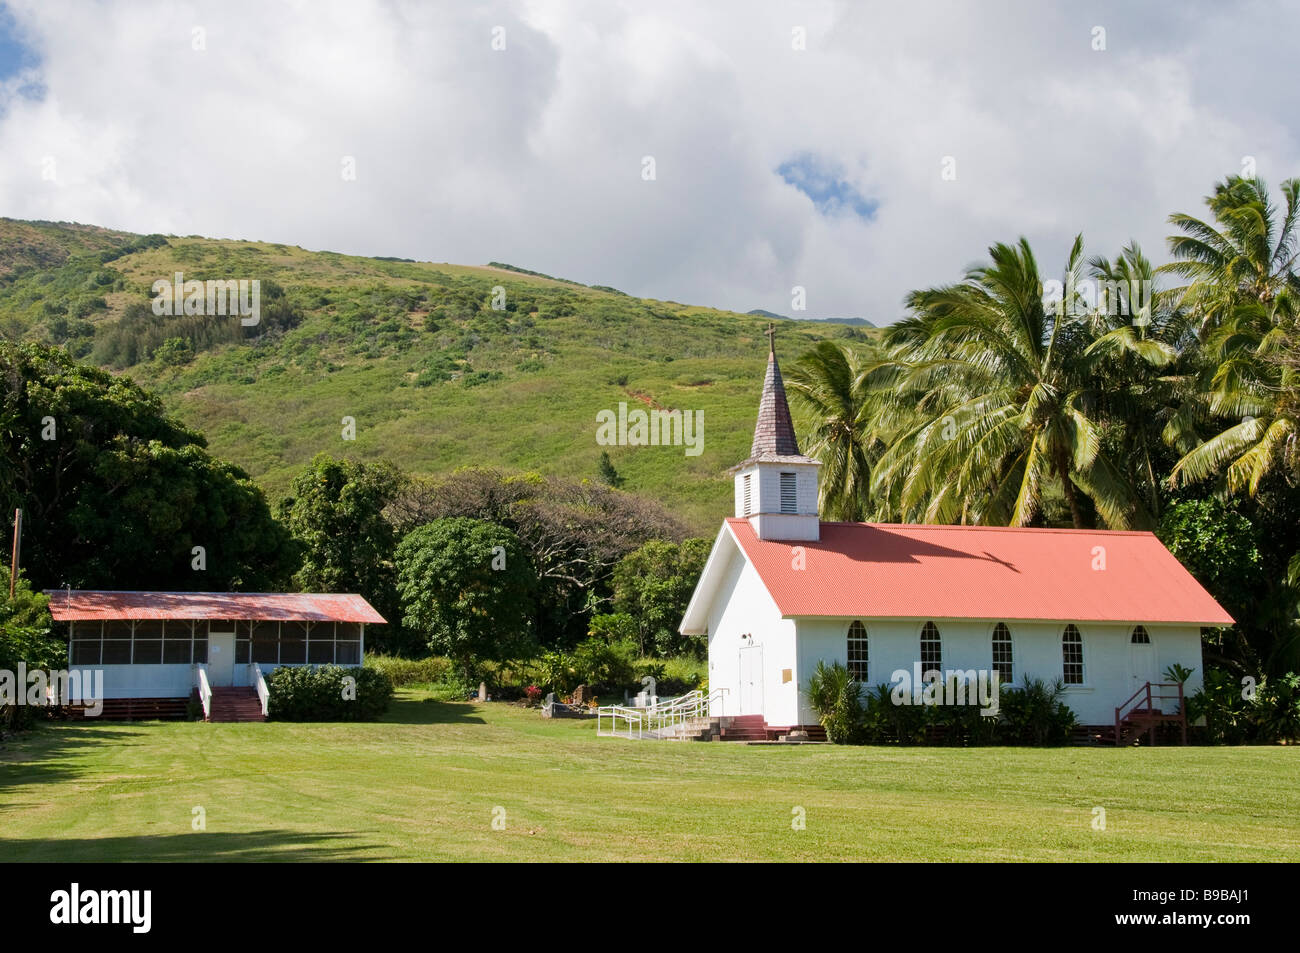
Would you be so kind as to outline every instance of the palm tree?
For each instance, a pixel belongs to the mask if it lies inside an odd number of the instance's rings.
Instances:
[[[1160,472],[1164,472],[1168,452],[1161,438],[1162,428],[1177,412],[1194,386],[1195,331],[1176,294],[1156,289],[1156,269],[1135,243],[1130,243],[1113,262],[1101,256],[1090,259],[1090,272],[1098,287],[1096,306],[1088,318],[1094,339],[1085,352],[1085,370],[1108,384],[1099,394],[1103,414],[1109,422],[1109,438],[1118,451],[1113,456],[1125,466],[1125,477],[1141,497],[1141,524],[1150,526],[1158,519],[1162,505]]]
[[[1300,361],[1297,315],[1300,311],[1300,277],[1296,274],[1300,196],[1300,178],[1282,182],[1285,209],[1275,207],[1262,180],[1232,177],[1217,185],[1207,200],[1213,224],[1179,213],[1169,218],[1184,234],[1171,237],[1168,245],[1177,260],[1163,268],[1190,280],[1179,290],[1184,306],[1199,320],[1204,362],[1199,394],[1191,396],[1165,429],[1165,439],[1183,454],[1170,475],[1170,485],[1196,482],[1222,472],[1227,491],[1256,493],[1262,479],[1274,471],[1286,471],[1291,479],[1297,475],[1297,443],[1300,431],[1296,394]]]
[[[1092,521],[1087,499],[1110,527],[1131,526],[1138,510],[1132,486],[1103,443],[1105,421],[1099,414],[1098,382],[1089,372],[1088,348],[1097,339],[1087,314],[1094,309],[1078,294],[1084,277],[1081,235],[1068,254],[1061,301],[1046,306],[1037,263],[1027,240],[991,247],[991,265],[970,269],[962,283],[912,293],[907,300],[912,316],[889,329],[885,340],[902,371],[901,385],[891,404],[902,429],[875,469],[878,492],[895,500],[904,513],[930,521],[964,521],[1029,525],[1041,515],[1045,483],[1058,481],[1074,526],[1087,527]]]
[[[871,506],[869,490],[872,466],[883,448],[871,427],[874,418],[873,395],[869,380],[876,356],[872,350],[858,351],[826,339],[818,343],[787,370],[786,385],[796,405],[811,422],[811,430],[806,438],[805,451],[823,464],[820,479],[820,510],[826,519],[858,522],[866,518]]]

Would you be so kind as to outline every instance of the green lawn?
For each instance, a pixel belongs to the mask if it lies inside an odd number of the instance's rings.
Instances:
[[[383,723],[355,724],[58,723],[0,746],[0,860],[76,860],[785,860],[1300,861],[1300,748],[1075,749],[926,749],[751,746],[630,741],[596,737],[593,724],[543,720],[537,713],[502,704],[444,704],[405,690]],[[203,807],[207,830],[192,831],[194,808]],[[1093,808],[1105,808],[1106,830],[1093,830]],[[806,812],[806,830],[791,829],[796,807]],[[493,830],[493,809],[504,809],[505,830]]]

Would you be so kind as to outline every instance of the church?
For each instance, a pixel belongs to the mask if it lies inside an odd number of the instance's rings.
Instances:
[[[807,701],[808,682],[819,661],[841,663],[866,690],[896,682],[896,673],[997,673],[999,683],[1021,685],[1026,677],[1064,683],[1067,703],[1081,725],[1114,728],[1117,742],[1129,717],[1179,715],[1179,695],[1194,693],[1202,684],[1201,628],[1233,624],[1232,619],[1151,532],[951,525],[909,525],[827,522],[819,519],[818,462],[800,452],[772,342],[750,456],[734,468],[734,516],[724,520],[680,626],[681,633],[707,637],[709,692],[720,700],[714,715],[760,717],[769,735],[800,729],[818,731],[820,718]],[[1177,664],[1192,671],[1181,688],[1162,674]]]

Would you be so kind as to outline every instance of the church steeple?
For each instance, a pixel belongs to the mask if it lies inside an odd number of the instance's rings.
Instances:
[[[731,470],[735,475],[735,512],[738,517],[746,517],[760,539],[816,541],[820,534],[818,507],[818,462],[802,454],[799,449],[775,351],[775,326],[770,323],[765,333],[769,338],[769,355],[757,420],[749,458]]]
[[[774,346],[775,326],[770,324],[765,333],[769,338],[770,349],[761,400],[750,455],[751,459],[775,456],[796,456],[800,454]]]

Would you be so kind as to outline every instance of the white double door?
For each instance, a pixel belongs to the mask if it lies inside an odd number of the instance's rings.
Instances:
[[[763,649],[761,645],[741,647],[739,655],[739,715],[760,714],[764,713]]]

